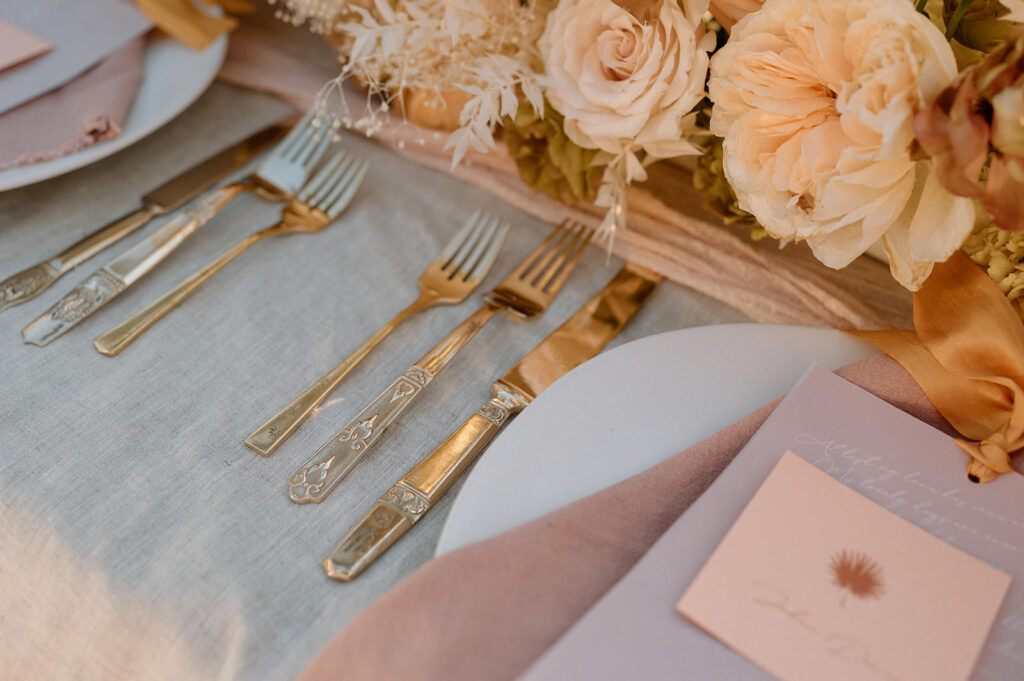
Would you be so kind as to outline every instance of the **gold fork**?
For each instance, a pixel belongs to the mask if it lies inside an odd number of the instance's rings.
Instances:
[[[171,291],[97,338],[94,344],[99,353],[111,356],[116,355],[225,266],[254,244],[266,238],[293,233],[315,233],[330,224],[350,203],[367,172],[368,163],[342,150],[312,176],[295,197],[283,210],[281,220],[275,225],[250,235],[213,261],[183,281]]]
[[[295,503],[318,503],[324,500],[376,442],[382,434],[488,321],[500,311],[506,310],[524,318],[537,316],[547,308],[566,282],[592,236],[592,232],[580,224],[566,220],[498,286],[484,296],[486,303],[397,379],[364,409],[344,428],[304,463],[289,479],[289,496]]]
[[[490,270],[504,242],[509,226],[496,217],[477,211],[468,220],[421,276],[419,282],[420,294],[418,298],[375,333],[345,359],[245,439],[245,444],[263,456],[270,456],[323,402],[355,367],[395,329],[416,313],[434,306],[462,303],[480,283]]]

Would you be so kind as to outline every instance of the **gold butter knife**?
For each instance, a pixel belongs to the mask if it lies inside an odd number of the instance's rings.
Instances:
[[[54,257],[15,274],[0,283],[0,312],[36,297],[59,278],[96,254],[145,225],[154,217],[168,213],[180,207],[245,163],[284,135],[291,126],[284,122],[279,122],[266,127],[190,168],[142,197],[142,207],[115,220],[86,236]]]
[[[323,563],[329,577],[343,582],[354,579],[406,532],[430,509],[484,448],[509,418],[522,410],[559,377],[594,356],[610,342],[645,303],[662,277],[658,273],[628,262],[607,286],[490,387],[492,398],[378,499],[364,516],[340,541]]]

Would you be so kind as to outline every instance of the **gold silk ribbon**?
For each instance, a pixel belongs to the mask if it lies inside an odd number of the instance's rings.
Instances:
[[[234,29],[238,23],[237,19],[227,16],[212,16],[196,7],[191,0],[135,0],[140,10],[149,17],[157,27],[195,50],[202,50],[221,35]],[[255,7],[246,0],[203,0],[204,4],[211,6],[221,6],[224,10],[236,13],[245,13],[254,11]]]
[[[1024,325],[996,284],[964,254],[959,251],[945,263],[937,265],[921,289],[914,294],[914,330],[856,331],[847,332],[872,344],[899,362],[921,387],[938,412],[966,439],[955,439],[956,443],[970,458],[966,471],[973,482],[990,482],[1002,474],[1013,472],[1009,456],[1024,447]]]

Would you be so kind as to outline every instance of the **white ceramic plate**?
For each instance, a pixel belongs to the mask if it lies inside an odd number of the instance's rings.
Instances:
[[[144,58],[144,76],[123,127],[122,134],[116,139],[94,145],[79,152],[45,162],[13,168],[0,172],[0,191],[28,185],[66,173],[102,159],[130,145],[164,125],[180,113],[206,90],[217,74],[226,54],[227,38],[223,35],[201,52],[196,52],[162,34],[152,33],[147,40]]]
[[[436,550],[438,555],[498,534],[643,471],[735,421],[790,389],[813,362],[832,370],[878,352],[870,346],[836,330],[755,323],[698,327],[655,335],[620,346],[585,363],[553,384],[494,440],[473,469],[451,509]]]

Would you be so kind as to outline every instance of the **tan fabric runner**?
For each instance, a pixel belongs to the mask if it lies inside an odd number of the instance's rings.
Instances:
[[[691,186],[688,171],[676,166],[651,167],[651,180],[642,188],[629,189],[629,229],[616,235],[612,249],[615,255],[658,270],[672,280],[721,301],[762,322],[859,329],[904,328],[912,325],[911,295],[892,280],[885,265],[865,257],[839,273],[820,265],[802,243],[780,250],[770,238],[756,244],[748,239],[743,228],[729,228],[700,208],[701,197]],[[278,21],[265,13],[243,20],[241,27],[231,35],[228,57],[220,78],[233,84],[276,94],[303,107],[309,106],[320,87],[338,73],[330,49],[316,36]],[[569,208],[543,195],[534,194],[519,178],[513,162],[502,150],[488,154],[469,154],[453,175],[487,190],[521,210],[553,224],[569,215],[597,227],[604,210],[590,206]],[[398,117],[375,138],[413,161],[446,172],[450,171],[450,154],[442,149],[447,135],[402,124]],[[349,102],[357,105],[363,96],[353,92]]]

